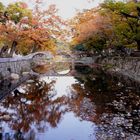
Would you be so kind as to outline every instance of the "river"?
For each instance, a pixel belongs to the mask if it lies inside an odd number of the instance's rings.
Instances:
[[[37,78],[33,77],[20,85],[6,97],[1,101],[0,106],[0,139],[7,140],[140,140],[140,98],[139,91],[135,85],[136,84],[126,85],[127,81],[110,75],[105,74],[103,71],[91,70],[81,67],[77,67],[77,71],[81,74],[76,76],[70,76],[52,77],[42,76]]]

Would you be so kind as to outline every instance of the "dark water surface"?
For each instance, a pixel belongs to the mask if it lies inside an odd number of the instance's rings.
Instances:
[[[89,70],[87,67],[85,68],[76,67],[77,70],[81,75],[77,77],[70,77],[65,76],[61,77],[49,77],[45,76],[38,78],[32,78],[19,86],[16,90],[11,92],[5,99],[1,101],[0,106],[0,135],[1,139],[6,140],[140,140],[140,96],[139,91],[137,86],[128,84],[126,80],[121,80],[117,77],[113,77],[105,74],[102,72],[93,72],[93,70]]]

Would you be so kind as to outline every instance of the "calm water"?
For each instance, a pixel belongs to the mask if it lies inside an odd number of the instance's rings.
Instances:
[[[94,72],[86,67],[85,69],[77,67],[77,71],[81,74],[80,77],[70,77],[65,76],[61,77],[49,77],[45,76],[38,78],[32,78],[23,83],[14,91],[9,94],[5,99],[1,101],[0,106],[0,134],[1,139],[6,140],[75,140],[140,140],[140,100],[139,91],[134,84],[125,84],[128,82],[125,80],[121,80],[121,82],[119,78],[107,75],[102,72]]]

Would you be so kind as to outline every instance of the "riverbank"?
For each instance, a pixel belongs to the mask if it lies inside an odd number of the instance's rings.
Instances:
[[[97,61],[97,63],[101,65],[104,71],[108,73],[121,76],[121,75],[126,78],[127,78],[127,81],[131,81],[132,80],[138,83],[140,83],[140,57],[106,57],[104,58],[99,58]]]

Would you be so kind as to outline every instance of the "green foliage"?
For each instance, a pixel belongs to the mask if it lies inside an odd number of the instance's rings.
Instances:
[[[116,1],[112,1],[108,0],[110,1],[106,1],[102,4],[101,5],[102,12],[104,16],[110,15],[111,20],[114,33],[116,37],[114,38],[114,42],[116,42],[117,44],[113,44],[116,45],[116,47],[118,43],[120,44],[124,46],[128,46],[128,45],[137,43],[137,47],[139,50],[140,44],[139,45],[140,37],[139,31],[140,25],[140,19],[139,14],[140,16],[140,10],[139,12],[138,7],[140,7],[140,3],[133,2],[133,1],[125,3],[124,2]]]
[[[86,49],[84,45],[85,44],[79,44],[75,46],[74,49],[74,50],[81,51],[86,51]]]
[[[140,51],[140,3],[138,2],[130,1],[126,2],[120,1],[110,0],[106,0],[105,2],[101,4],[99,9],[92,9],[87,12],[86,11],[79,15],[78,19],[83,19],[82,22],[78,21],[80,23],[76,24],[77,33],[75,33],[75,37],[73,41],[77,42],[76,43],[84,46],[86,51],[96,51],[100,54],[104,49],[109,48],[119,48],[123,47],[132,48],[136,48]],[[79,45],[75,46],[79,48]],[[94,12],[94,17],[93,15]]]
[[[5,8],[3,4],[2,3],[1,1],[0,4],[0,12],[3,12]]]
[[[22,2],[16,2],[16,3],[8,5],[7,9],[5,10],[7,11],[10,18],[12,20],[17,24],[23,17],[26,17],[31,18],[32,17],[32,13],[31,10],[30,10],[26,7],[22,6],[25,4]]]
[[[106,38],[103,37],[99,35],[97,35],[92,38],[87,39],[84,44],[86,45],[84,46],[88,49],[86,50],[90,50],[97,51],[98,53],[102,53],[101,52],[106,46]]]

